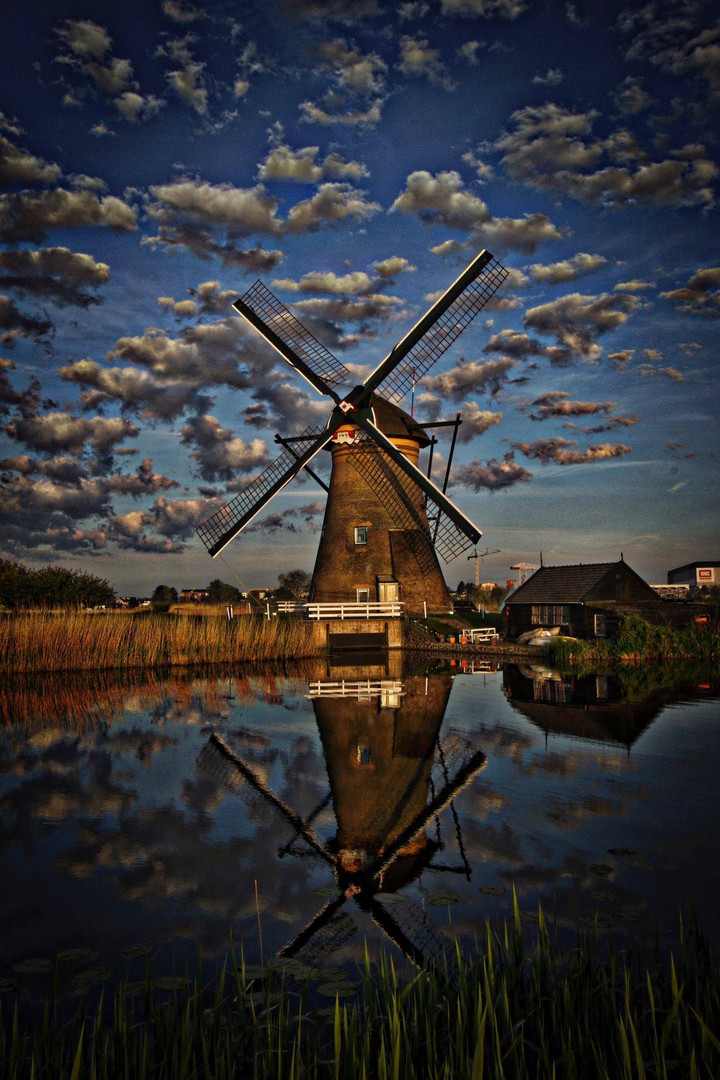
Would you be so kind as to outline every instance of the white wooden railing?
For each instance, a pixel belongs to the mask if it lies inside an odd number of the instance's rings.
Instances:
[[[394,602],[349,602],[327,603],[310,603],[306,605],[308,618],[317,620],[324,619],[337,619],[341,620],[352,619],[397,618],[402,616],[403,602],[392,601]]]
[[[377,696],[399,696],[403,694],[403,683],[399,680],[380,679],[376,680],[367,679],[363,680],[321,680],[311,681],[309,685],[309,698],[326,697],[336,698],[340,697],[363,698]]]
[[[288,613],[303,612],[307,606],[305,602],[299,601],[278,601],[276,606],[279,613]]]

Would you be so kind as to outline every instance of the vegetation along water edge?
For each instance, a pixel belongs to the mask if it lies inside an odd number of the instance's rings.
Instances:
[[[200,962],[196,971],[161,976],[148,964],[144,978],[123,981],[112,996],[101,989],[101,980],[74,978],[71,998],[64,997],[57,958],[52,990],[36,1010],[18,1004],[13,978],[0,978],[0,1079],[52,1076],[56,1080],[196,1077],[217,1080],[274,1078],[446,1080],[637,1080],[697,1080],[720,1076],[720,966],[696,920],[682,917],[672,951],[661,946],[657,935],[632,939],[622,947],[593,924],[585,928],[573,948],[562,950],[539,908],[534,935],[529,938],[515,899],[512,917],[494,926],[486,922],[469,957],[458,948],[441,969],[415,969],[382,953],[376,963],[367,958],[353,970],[312,968],[289,956],[252,968],[233,947],[213,978],[203,978]]]

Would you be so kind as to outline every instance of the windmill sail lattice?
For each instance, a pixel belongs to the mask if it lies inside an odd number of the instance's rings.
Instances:
[[[249,522],[273,495],[294,478],[298,470],[298,462],[303,460],[303,451],[322,440],[314,452],[318,452],[330,437],[322,428],[308,427],[295,441],[299,451],[287,448],[259,475],[222,508],[199,526],[196,531],[212,555],[216,554],[242,528]]]
[[[351,390],[343,400],[335,387],[351,381],[351,373],[259,280],[233,305],[295,370],[299,371],[318,392],[329,397],[333,406],[325,430],[306,429],[302,453],[287,450],[224,507],[201,524],[196,531],[213,557],[243,529],[284,486],[292,480],[344,425],[355,425],[392,460],[383,473],[378,494],[381,501],[392,491],[393,507],[406,506],[400,515],[403,520],[416,516],[418,499],[408,493],[408,484],[415,484],[436,507],[438,526],[434,536],[430,535],[425,522],[421,527],[447,562],[478,541],[482,533],[370,420],[370,396],[381,389],[384,400],[395,403],[403,398],[408,391],[452,345],[502,284],[508,273],[486,250],[479,254],[360,386]]]
[[[365,433],[356,441],[356,448],[350,460],[360,477],[372,489],[399,529],[420,531],[447,563],[473,545],[468,537],[440,509],[435,524],[435,535],[431,536],[427,520],[414,505],[409,487],[412,483],[403,470],[377,447]],[[432,553],[427,544],[415,544],[414,553],[422,571],[427,570],[427,557]]]
[[[273,334],[277,342],[268,338],[286,360],[307,376],[304,366],[328,386],[351,381],[350,372],[289,310],[259,279],[234,305],[242,314],[267,336],[267,331]],[[318,388],[317,380],[312,383]],[[279,345],[285,346],[281,351]]]
[[[477,279],[469,284],[439,317],[428,331],[410,349],[405,358],[381,383],[383,397],[397,403],[405,397],[413,385],[421,379],[443,354],[453,344],[492,297],[508,275],[508,271],[492,257]]]

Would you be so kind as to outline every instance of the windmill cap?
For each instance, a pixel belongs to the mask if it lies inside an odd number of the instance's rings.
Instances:
[[[377,394],[372,393],[370,403],[375,413],[377,427],[389,438],[409,438],[419,443],[421,448],[428,446],[431,440],[421,425],[412,417],[398,406]]]

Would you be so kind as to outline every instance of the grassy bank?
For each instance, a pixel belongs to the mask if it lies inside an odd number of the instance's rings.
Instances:
[[[72,612],[59,614],[32,612],[11,614],[0,618],[0,673],[96,670],[162,669],[167,667],[294,659],[311,655],[310,641],[303,622],[287,618],[240,617],[229,621],[224,617],[203,616]]]
[[[150,969],[142,982],[122,985],[111,1001],[82,1002],[73,1017],[63,1017],[57,1000],[47,1001],[42,1019],[26,1021],[5,992],[0,1030],[0,1076],[2,1080],[49,1077],[54,1080],[196,1078],[226,1080],[322,1078],[363,1080],[558,1080],[714,1080],[720,1073],[720,968],[699,928],[681,923],[674,955],[666,955],[657,943],[633,943],[622,951],[610,939],[601,943],[592,928],[573,950],[564,954],[555,945],[540,912],[537,937],[526,945],[517,906],[514,919],[498,929],[487,924],[474,956],[467,961],[460,955],[451,979],[430,970],[398,972],[386,955],[375,968],[367,965],[349,980],[339,972],[321,973],[289,960],[252,973],[233,955],[211,982],[179,977],[154,977]]]
[[[636,615],[629,615],[623,619],[619,633],[613,639],[589,641],[571,638],[555,638],[543,650],[544,659],[558,667],[572,666],[598,669],[609,664],[663,663],[667,661],[682,662],[686,661],[711,662],[720,657],[720,628],[716,621],[704,624],[694,624],[678,629],[665,625],[653,625]]]

